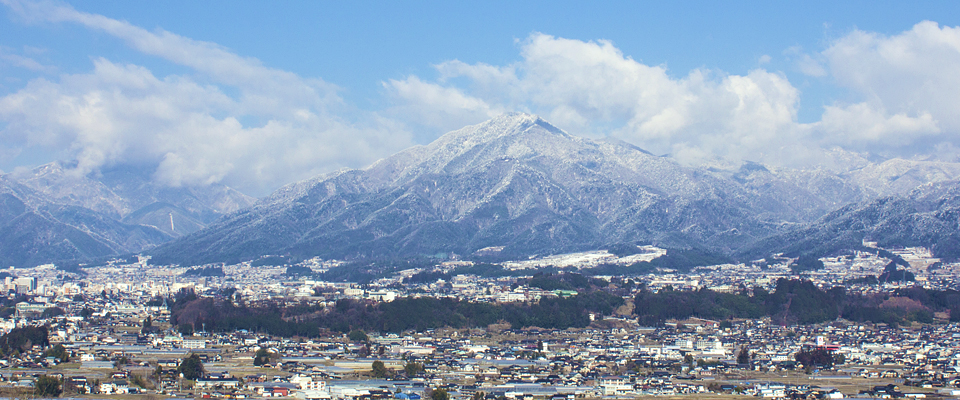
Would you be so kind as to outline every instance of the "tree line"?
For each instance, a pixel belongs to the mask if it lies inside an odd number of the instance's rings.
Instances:
[[[911,321],[931,323],[935,312],[948,312],[952,322],[960,321],[960,292],[953,290],[935,290],[918,287],[899,289],[889,293],[860,294],[850,293],[841,285],[823,290],[807,280],[780,278],[772,293],[758,287],[750,289],[744,287],[735,293],[723,293],[705,289],[693,291],[680,291],[666,288],[657,292],[642,290],[634,299],[634,312],[642,324],[653,325],[661,324],[668,319],[682,319],[693,317],[721,320],[736,318],[758,318],[769,317],[776,323],[785,325],[821,323],[841,318],[858,322],[883,323],[895,326]]]
[[[182,292],[170,303],[173,323],[185,329],[204,329],[208,331],[233,331],[242,329],[288,337],[293,336],[316,337],[322,330],[345,333],[355,330],[386,332],[401,332],[409,330],[425,330],[441,327],[470,328],[505,322],[514,327],[538,327],[552,329],[564,329],[572,327],[585,327],[590,324],[590,313],[609,315],[624,303],[624,299],[601,290],[595,290],[567,298],[546,297],[534,302],[498,303],[471,302],[448,298],[408,297],[385,303],[348,299],[338,300],[333,307],[323,307],[306,303],[285,307],[275,303],[249,306],[229,298],[200,298],[191,292]]]
[[[503,303],[475,302],[450,298],[406,297],[387,303],[343,298],[330,307],[305,302],[288,305],[271,302],[249,305],[230,295],[215,297],[197,297],[193,292],[183,291],[168,301],[172,314],[172,322],[188,332],[193,330],[224,331],[246,330],[287,337],[317,337],[323,332],[347,333],[352,331],[387,332],[419,331],[443,327],[464,328],[485,327],[492,324],[508,324],[514,328],[533,327],[560,329],[589,326],[591,313],[602,316],[609,315],[624,304],[623,294],[634,284],[630,280],[609,283],[573,274],[539,276],[529,279],[532,286],[551,288],[572,288],[580,291],[578,295],[564,298],[546,296],[538,301]],[[857,322],[883,323],[895,326],[909,322],[933,323],[935,313],[942,312],[952,321],[960,321],[960,292],[953,290],[934,290],[917,287],[901,289],[886,293],[861,294],[848,292],[844,287],[820,288],[810,281],[798,279],[779,279],[772,290],[742,287],[733,293],[703,289],[691,291],[675,290],[669,287],[655,292],[643,287],[633,299],[634,313],[642,325],[659,325],[668,320],[696,317],[718,320],[770,318],[776,323],[785,325],[822,323],[840,318]]]

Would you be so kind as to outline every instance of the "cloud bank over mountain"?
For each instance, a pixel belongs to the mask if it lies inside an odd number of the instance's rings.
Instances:
[[[446,104],[448,109],[441,112],[455,117],[465,112],[488,114],[504,109],[522,109],[539,114],[572,132],[599,135],[613,135],[658,153],[671,153],[679,159],[699,159],[706,155],[721,154],[739,158],[770,148],[772,142],[797,142],[800,128],[795,122],[799,92],[780,74],[758,69],[745,76],[723,75],[715,71],[695,70],[680,78],[672,78],[664,66],[649,66],[627,57],[609,41],[586,42],[566,39],[535,33],[521,43],[521,62],[501,67],[482,64],[469,65],[455,60],[436,65],[440,76],[436,82],[428,83],[417,77],[384,83],[403,104],[403,113],[433,113],[431,104]],[[470,101],[437,101],[434,97],[439,94]],[[462,88],[453,82],[466,80]]]
[[[960,144],[960,75],[960,29],[924,20],[906,31],[891,35],[855,30],[827,42],[820,52],[795,55],[800,71],[847,91],[845,96],[824,107],[820,120],[803,124],[798,119],[804,91],[778,70],[768,70],[771,56],[764,56],[756,68],[739,75],[704,67],[685,72],[636,60],[608,40],[575,40],[537,32],[517,41],[518,60],[501,65],[446,60],[435,65],[436,76],[412,75],[382,81],[383,98],[366,107],[346,101],[341,88],[318,77],[307,77],[266,65],[259,59],[239,54],[215,43],[191,39],[159,28],[152,31],[125,21],[81,11],[59,3],[2,0],[27,25],[78,26],[120,42],[143,55],[162,60],[175,68],[163,70],[92,53],[89,71],[57,74],[57,68],[0,47],[0,62],[42,74],[0,98],[0,157],[10,160],[25,152],[43,152],[56,159],[76,160],[74,174],[83,175],[111,166],[129,164],[153,169],[155,181],[173,187],[223,183],[255,195],[265,195],[281,185],[345,167],[362,167],[410,146],[430,142],[443,133],[511,111],[535,112],[570,133],[590,137],[612,136],[687,164],[722,161],[734,164],[747,160],[781,166],[843,168],[848,157],[834,148],[885,156],[956,161]]]
[[[85,174],[115,164],[145,164],[156,166],[155,179],[170,186],[197,185],[221,182],[262,195],[288,182],[349,165],[363,165],[412,144],[408,134],[393,122],[378,118],[375,113],[357,112],[343,102],[335,86],[316,78],[304,78],[290,72],[265,67],[258,59],[240,56],[212,43],[200,42],[161,30],[152,32],[119,20],[80,12],[66,6],[47,3],[6,2],[27,19],[39,23],[75,23],[120,39],[136,50],[186,68],[190,73],[161,76],[141,65],[115,63],[104,57],[94,57],[92,72],[35,79],[15,93],[0,98],[0,118],[7,124],[2,129],[3,145],[12,151],[20,147],[40,146],[77,160],[76,173]]]
[[[890,36],[856,30],[832,43],[821,55],[838,85],[848,88],[860,98],[857,102],[839,103],[826,107],[820,126],[824,142],[859,150],[885,152],[900,155],[930,154],[935,153],[956,157],[960,128],[960,99],[956,95],[960,90],[960,77],[955,73],[960,67],[960,27],[940,27],[936,22],[924,21],[914,26],[911,30]]]
[[[572,132],[615,136],[658,153],[669,153],[679,160],[694,163],[717,158],[806,166],[827,162],[821,149],[839,146],[850,151],[873,152],[891,157],[939,157],[955,161],[960,129],[960,78],[954,73],[960,66],[960,28],[943,27],[927,20],[898,35],[888,36],[856,30],[831,42],[821,53],[797,57],[798,68],[809,75],[823,77],[848,90],[851,101],[839,101],[824,107],[821,121],[799,124],[797,116],[802,94],[783,74],[758,68],[742,76],[706,69],[697,69],[677,78],[664,66],[647,65],[624,54],[610,41],[578,41],[537,33],[520,42],[520,60],[510,65],[469,64],[454,60],[435,65],[439,77],[431,82],[415,76],[383,83],[398,101],[397,114],[434,115],[426,123],[452,130],[466,117],[488,116],[505,109],[521,109],[539,114]],[[448,115],[448,125],[435,116]]]

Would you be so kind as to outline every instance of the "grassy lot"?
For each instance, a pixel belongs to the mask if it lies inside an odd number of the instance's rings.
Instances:
[[[876,386],[894,383],[894,379],[886,378],[865,378],[855,377],[836,379],[830,379],[829,375],[820,377],[813,375],[808,375],[798,371],[783,371],[772,373],[749,371],[716,378],[716,382],[734,384],[745,381],[763,381],[776,382],[794,385],[805,385],[836,388],[848,396],[855,395],[862,390],[870,389]],[[925,389],[900,385],[900,391],[909,392],[934,393],[936,389]]]
[[[9,386],[0,386],[0,397],[7,398],[27,398],[34,397],[34,393],[33,388],[21,388]]]
[[[82,363],[78,362],[66,362],[68,363],[64,363],[53,366],[49,368],[52,371],[64,370],[73,369],[78,369],[80,368]]]

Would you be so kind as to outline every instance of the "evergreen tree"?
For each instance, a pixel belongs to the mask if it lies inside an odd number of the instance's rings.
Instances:
[[[351,341],[356,342],[367,342],[369,339],[365,332],[364,332],[360,330],[354,330],[349,333],[348,337]]]
[[[62,344],[58,344],[45,352],[45,357],[54,357],[61,363],[69,361],[69,354],[65,348]]]
[[[430,396],[432,400],[449,400],[449,396],[448,392],[444,389],[440,388],[432,390],[431,396]]]
[[[746,346],[742,346],[737,356],[737,360],[738,364],[749,364],[751,358]]]
[[[255,366],[261,366],[266,364],[270,364],[270,358],[271,354],[266,348],[261,348],[257,350],[254,358],[254,362],[253,362]]]
[[[197,354],[191,354],[190,356],[182,360],[179,367],[177,368],[177,372],[183,375],[184,379],[193,380],[203,377],[205,371],[202,362]]]
[[[813,350],[803,350],[795,354],[796,361],[802,364],[807,368],[811,368],[814,366],[820,366],[828,368],[833,367],[835,360],[832,352],[822,348],[818,348]]]
[[[423,371],[423,365],[412,361],[407,363],[404,367],[404,371],[408,377],[413,377]]]
[[[372,368],[371,372],[374,377],[379,378],[384,378],[388,376],[389,372],[382,361],[378,360],[372,363]]]
[[[58,397],[61,393],[61,381],[55,377],[44,375],[36,380],[34,394],[40,397]]]
[[[22,353],[36,345],[41,347],[45,347],[49,345],[48,334],[48,330],[46,326],[38,327],[26,326],[13,329],[0,337],[0,351],[4,354],[9,354],[15,351]]]

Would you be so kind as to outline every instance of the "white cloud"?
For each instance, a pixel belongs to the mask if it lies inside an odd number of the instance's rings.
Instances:
[[[7,48],[0,47],[0,60],[2,64],[6,64],[39,72],[49,73],[53,73],[57,70],[55,67],[44,65],[32,58],[12,53]]]
[[[960,28],[940,27],[934,22],[923,22],[894,37],[856,30],[832,42],[824,52],[810,53],[795,45],[782,53],[803,75],[826,78],[852,90],[851,102],[837,102],[824,108],[821,121],[803,125],[796,120],[801,92],[780,73],[758,68],[742,76],[700,69],[675,77],[663,66],[646,65],[623,54],[612,42],[571,40],[537,33],[520,42],[520,60],[508,65],[468,64],[455,60],[436,65],[440,77],[432,82],[414,76],[405,79],[422,93],[447,93],[450,99],[437,102],[442,112],[431,114],[429,102],[405,95],[393,80],[385,85],[400,107],[422,106],[415,115],[434,115],[433,125],[452,127],[481,120],[492,110],[521,110],[533,112],[576,134],[618,136],[656,153],[670,153],[682,161],[693,163],[712,158],[745,159],[785,165],[817,163],[831,164],[822,148],[839,146],[856,151],[871,151],[893,156],[922,157],[937,153],[937,148],[960,148],[960,73]],[[770,62],[769,55],[759,61]]]
[[[783,54],[787,60],[794,64],[796,70],[807,76],[818,77],[823,77],[829,75],[823,66],[819,56],[816,58],[805,52],[801,46],[797,45],[789,47],[783,51]]]
[[[457,129],[466,125],[491,118],[504,112],[504,110],[490,105],[483,100],[467,95],[455,88],[426,83],[415,76],[411,76],[403,80],[390,80],[383,83],[384,88],[401,104],[391,110],[392,114],[424,126],[435,128],[441,132]]]
[[[848,88],[861,97],[862,102],[851,104],[836,104],[825,109],[822,125],[826,141],[866,150],[883,151],[908,155],[912,152],[932,151],[943,142],[960,143],[960,76],[960,27],[941,27],[935,22],[925,21],[898,35],[888,36],[856,30],[835,41],[823,54],[837,83]]]
[[[930,113],[924,113],[916,117],[911,117],[902,113],[890,115],[883,111],[876,109],[865,103],[859,103],[843,107],[833,106],[826,107],[821,123],[825,131],[835,135],[829,141],[841,144],[848,148],[857,148],[865,144],[883,143],[888,146],[906,146],[919,139],[921,140],[940,133],[940,129]]]
[[[783,56],[807,76],[827,77],[852,91],[851,102],[826,106],[821,121],[810,125],[796,122],[801,92],[781,73],[758,68],[740,76],[702,68],[677,75],[662,65],[646,65],[622,53],[612,42],[572,40],[536,33],[519,42],[519,60],[508,65],[470,64],[453,59],[436,65],[437,79],[413,76],[381,83],[393,106],[379,113],[354,110],[339,97],[337,87],[317,78],[308,78],[266,66],[256,58],[242,57],[219,45],[190,39],[162,30],[149,31],[122,21],[82,12],[60,4],[0,0],[29,21],[78,24],[114,37],[141,52],[188,68],[191,74],[159,76],[145,67],[95,57],[91,72],[35,79],[16,92],[0,98],[0,156],[9,157],[24,148],[42,148],[78,159],[78,174],[121,162],[154,165],[156,179],[172,186],[224,182],[258,195],[290,181],[345,166],[360,167],[414,143],[409,126],[422,128],[418,142],[510,110],[533,112],[576,135],[620,137],[656,153],[669,153],[688,164],[719,158],[792,165],[818,159],[821,147],[841,146],[852,150],[898,152],[908,155],[960,148],[960,73],[960,30],[925,21],[893,37],[855,30],[837,40],[821,53],[805,53],[798,46],[784,51]],[[1,62],[50,73],[55,71],[26,56],[0,48]],[[23,55],[43,54],[43,49],[24,49]],[[771,57],[763,54],[758,65],[769,65]]]
[[[818,77],[823,77],[827,75],[826,69],[816,60],[808,54],[803,54],[797,62],[797,66],[800,71],[804,74],[809,76]]]
[[[645,65],[626,56],[609,41],[583,41],[559,38],[543,34],[534,34],[521,43],[521,60],[513,65],[497,66],[449,61],[436,66],[441,78],[434,82],[425,82],[414,76],[404,82],[415,84],[423,93],[448,93],[452,100],[442,102],[448,108],[460,103],[466,104],[463,110],[475,112],[473,118],[479,121],[487,110],[511,109],[532,111],[563,128],[580,135],[603,134],[618,136],[656,152],[671,153],[695,163],[703,158],[724,157],[757,159],[795,139],[799,132],[795,120],[799,94],[782,75],[758,69],[744,76],[726,75],[696,69],[683,78],[671,77],[665,67]],[[398,108],[427,103],[405,95],[393,80],[384,84],[400,102]],[[441,115],[457,115],[454,111],[444,108]],[[454,84],[466,80],[464,87]]]
[[[88,28],[101,31],[122,40],[133,48],[146,54],[157,56],[177,64],[189,67],[220,83],[241,89],[244,100],[245,112],[282,114],[289,111],[294,104],[306,105],[320,109],[341,103],[341,99],[336,95],[336,87],[317,78],[307,79],[290,72],[266,67],[258,59],[240,56],[217,44],[193,40],[161,29],[151,32],[123,21],[116,20],[100,15],[81,12],[67,6],[49,2],[32,2],[13,0],[1,0],[28,20],[77,23]]]
[[[359,167],[411,145],[411,136],[398,125],[371,113],[356,112],[354,119],[336,92],[336,88],[318,79],[303,78],[289,72],[266,67],[257,59],[240,57],[215,44],[196,41],[163,31],[149,32],[131,24],[53,4],[4,1],[28,19],[77,23],[113,35],[140,51],[191,68],[198,76],[156,76],[144,66],[114,63],[104,58],[96,58],[92,72],[60,76],[58,80],[36,79],[17,92],[0,98],[0,119],[7,124],[0,130],[5,146],[38,147],[69,155],[78,161],[76,173],[86,173],[108,165],[130,163],[156,166],[155,179],[170,185],[201,185],[220,181],[257,195],[265,194],[279,185],[345,166]]]

